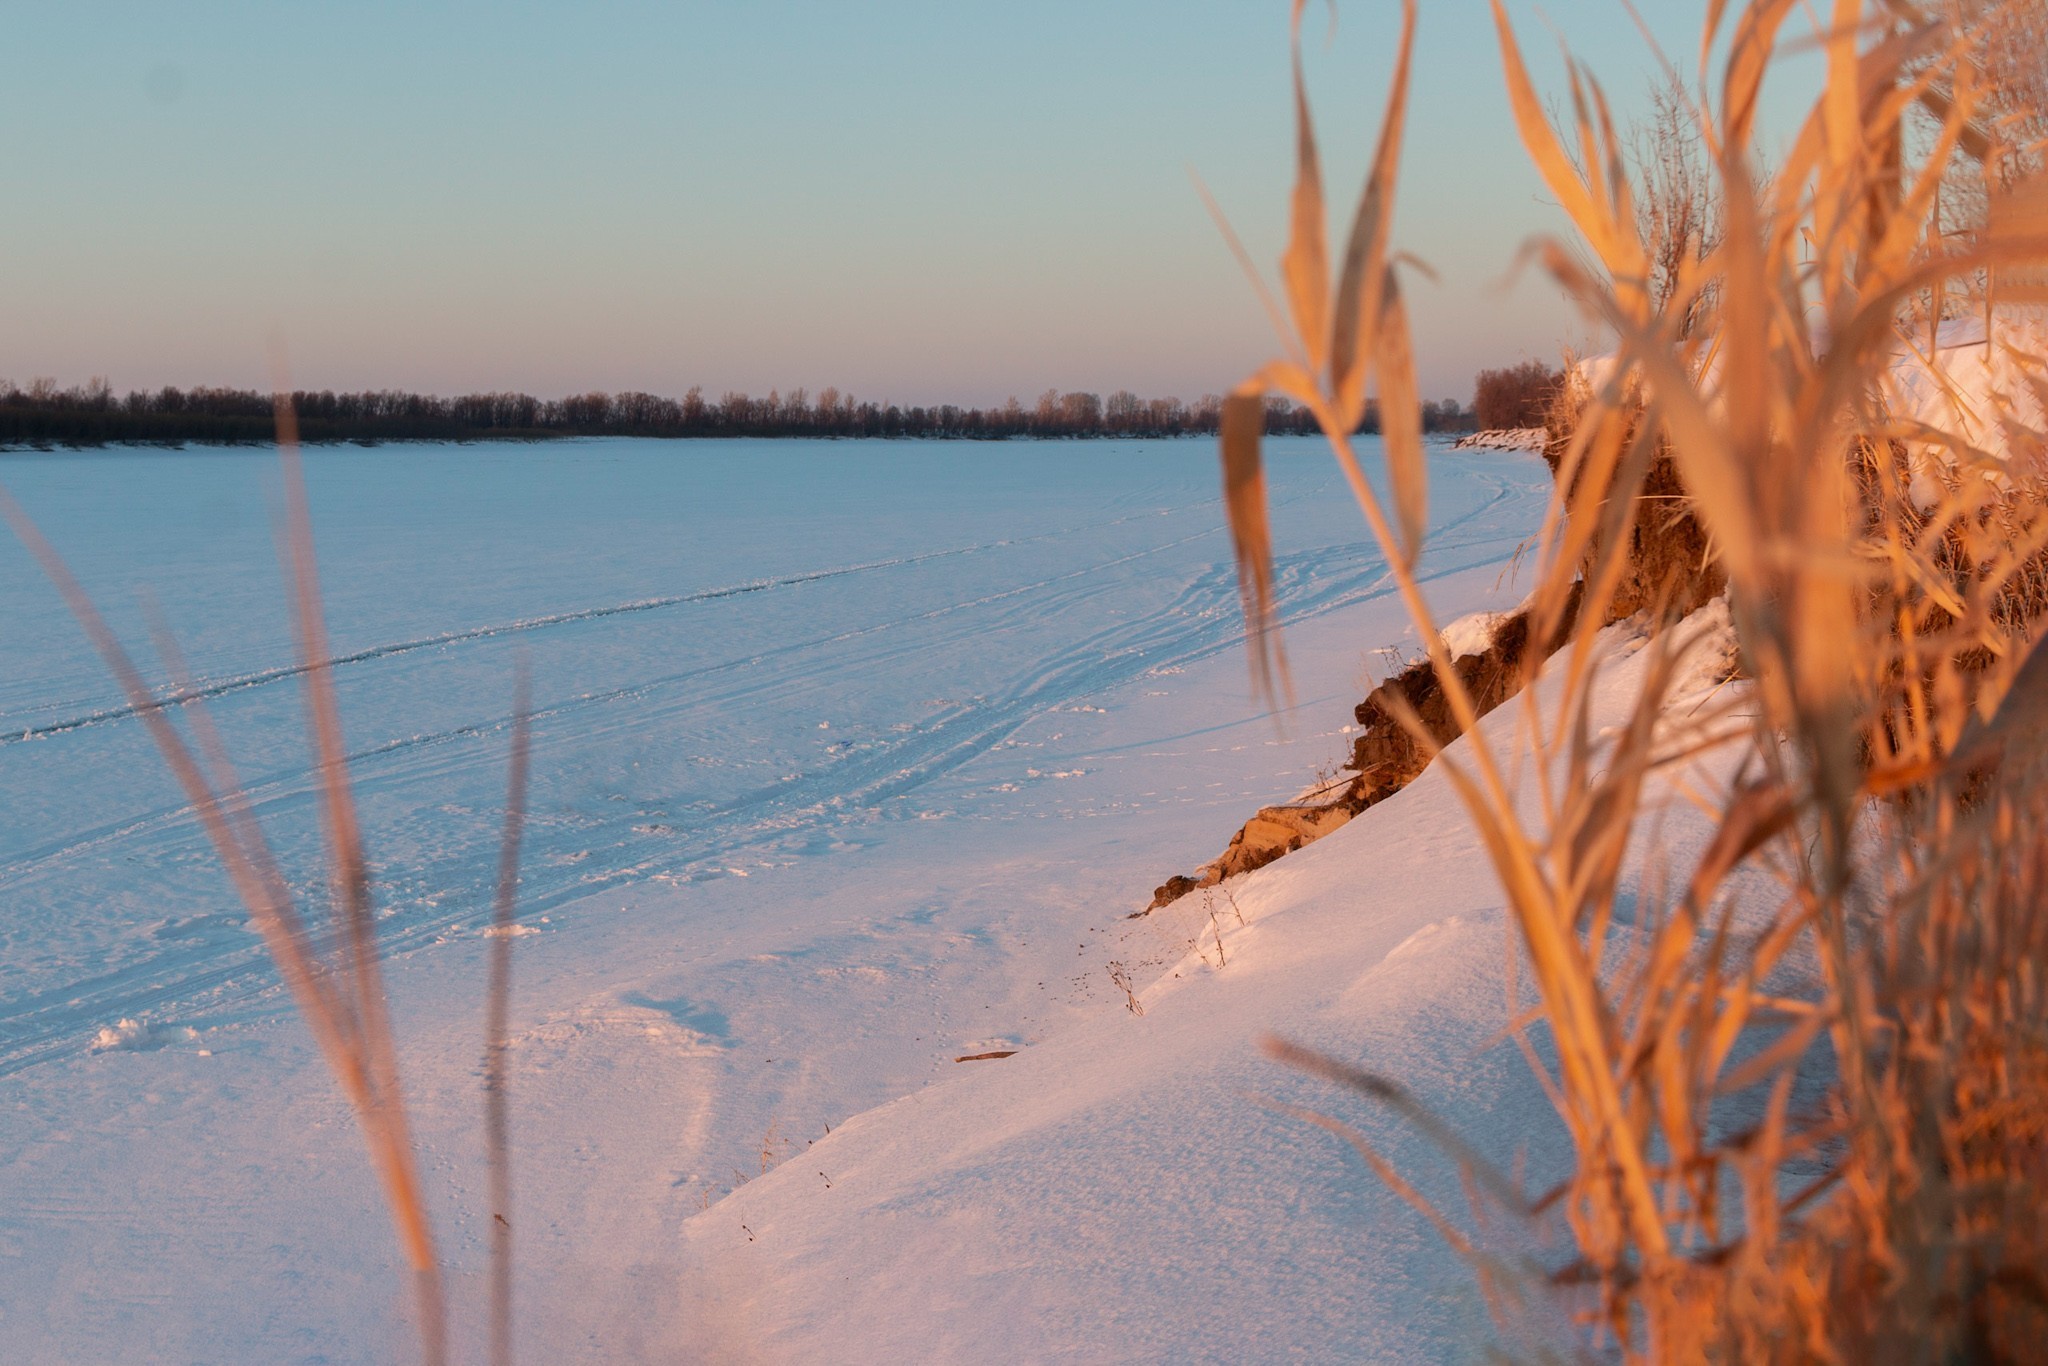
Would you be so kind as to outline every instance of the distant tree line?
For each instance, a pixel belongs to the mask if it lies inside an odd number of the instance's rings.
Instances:
[[[803,388],[759,398],[733,391],[713,400],[694,387],[681,400],[637,392],[591,393],[551,401],[509,392],[447,398],[394,391],[347,393],[300,391],[293,394],[302,439],[310,443],[406,441],[536,440],[568,436],[710,437],[906,437],[948,439],[1162,437],[1215,433],[1223,400],[1212,394],[1190,404],[1177,398],[1145,399],[1125,390],[1103,399],[1092,393],[1048,390],[1029,406],[1013,398],[1000,407],[908,406],[860,400],[829,387],[812,399]],[[214,388],[139,390],[118,397],[104,379],[64,389],[40,378],[24,389],[0,380],[0,447],[98,446],[108,444],[260,444],[274,440],[271,395],[254,391]],[[1272,435],[1313,435],[1318,428],[1307,410],[1283,399],[1269,400],[1266,429]],[[1427,430],[1463,430],[1471,418],[1453,399],[1423,405]],[[1369,412],[1361,430],[1377,432],[1377,413]]]

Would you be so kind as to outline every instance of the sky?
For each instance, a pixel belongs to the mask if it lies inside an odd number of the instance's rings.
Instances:
[[[159,0],[9,1],[0,65],[0,378],[268,387],[275,336],[300,387],[533,392],[824,389],[907,403],[988,403],[1053,388],[1193,397],[1226,389],[1277,349],[1269,326],[1191,182],[1198,173],[1269,272],[1282,245],[1291,152],[1286,0],[585,0],[581,3]],[[1396,238],[1439,276],[1414,282],[1412,308],[1425,397],[1468,397],[1477,368],[1555,356],[1585,330],[1545,281],[1514,264],[1528,237],[1564,227],[1512,132],[1486,0],[1424,0]],[[1371,151],[1399,27],[1394,0],[1341,0],[1332,37],[1327,9],[1311,7],[1305,48],[1332,198],[1348,211]],[[1561,89],[1560,36],[1625,106],[1640,101],[1656,65],[1620,0],[1509,1],[1538,82]],[[1701,8],[1692,0],[1644,3],[1659,41],[1688,62]]]

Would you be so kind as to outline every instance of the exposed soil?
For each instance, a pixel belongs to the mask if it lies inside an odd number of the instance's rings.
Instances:
[[[1176,874],[1157,887],[1144,915],[1192,892],[1270,863],[1338,829],[1358,813],[1401,790],[1423,772],[1436,753],[1461,733],[1433,664],[1425,660],[1380,683],[1354,711],[1363,733],[1354,743],[1344,785],[1307,800],[1264,807],[1243,825],[1220,855],[1191,875]],[[1653,610],[1669,621],[1685,616],[1725,590],[1726,576],[1711,554],[1706,533],[1694,515],[1669,450],[1658,451],[1648,472],[1630,536],[1623,579],[1600,626]],[[1556,628],[1540,641],[1527,606],[1507,615],[1497,625],[1487,649],[1458,658],[1453,665],[1482,716],[1516,695],[1579,626],[1581,586],[1576,583]],[[1578,415],[1561,404],[1542,450],[1555,478]],[[1404,705],[1420,724],[1421,737],[1397,719]],[[1574,507],[1573,516],[1600,516],[1601,503]]]

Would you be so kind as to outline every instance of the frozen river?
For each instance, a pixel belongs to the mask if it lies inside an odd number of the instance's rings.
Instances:
[[[515,667],[530,663],[537,715],[531,800],[510,1028],[523,1360],[640,1359],[679,1311],[683,1223],[747,1202],[742,1183],[856,1115],[954,1078],[959,1055],[1014,1049],[1125,1010],[1115,977],[1148,981],[1188,954],[1201,900],[1134,922],[1154,883],[1211,857],[1258,804],[1292,796],[1347,750],[1351,704],[1414,636],[1326,451],[1312,441],[1273,443],[1278,582],[1301,698],[1283,725],[1251,697],[1210,443],[574,442],[538,445],[314,450],[306,462],[347,740],[367,831],[407,1094],[454,1297],[457,1343],[476,1344],[481,1232],[477,1080],[484,939],[502,809]],[[0,1069],[0,1359],[380,1362],[409,1356],[400,1270],[359,1136],[198,826],[58,597],[12,538],[0,538]],[[317,923],[325,901],[300,699],[271,524],[278,472],[268,451],[0,455],[0,479],[46,530],[141,657],[157,612],[176,634],[282,860]],[[1513,554],[1541,520],[1550,479],[1530,456],[1434,452],[1428,590],[1445,615],[1514,602]],[[94,1040],[124,1018],[145,1029],[111,1050]]]
[[[483,917],[499,823],[514,661],[530,660],[536,706],[536,776],[521,905],[530,915],[611,884],[653,878],[689,883],[875,842],[906,819],[980,816],[1055,775],[1021,761],[1003,782],[962,784],[962,764],[1003,748],[1021,723],[1236,647],[1238,608],[1210,446],[1200,443],[578,442],[547,445],[315,449],[306,462],[348,742],[371,841],[388,948],[413,949]],[[0,561],[0,1068],[61,1053],[120,1016],[191,1015],[269,981],[260,946],[149,741],[43,578],[9,538]],[[271,519],[277,474],[267,451],[192,451],[7,457],[0,473],[142,655],[151,601],[176,634],[285,862],[305,889],[319,886],[310,768]],[[1342,607],[1386,586],[1327,456],[1313,442],[1281,443],[1274,457],[1280,603],[1294,621]],[[1528,481],[1526,464],[1459,459],[1471,478],[1437,482],[1438,564],[1498,557],[1496,510]]]

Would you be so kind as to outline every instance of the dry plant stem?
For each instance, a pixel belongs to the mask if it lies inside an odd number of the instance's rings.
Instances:
[[[508,1019],[519,866],[530,757],[531,691],[529,666],[522,657],[517,672],[505,825],[501,842],[489,958],[484,1088],[485,1130],[491,1219],[490,1358],[495,1366],[510,1366],[513,1360],[513,1230],[509,1128]]]
[[[1113,984],[1125,995],[1127,1008],[1132,1014],[1140,1016],[1144,1015],[1144,1008],[1133,988],[1131,976],[1126,966],[1120,962],[1112,962],[1107,965],[1107,971]]]
[[[362,1061],[366,1128],[417,1284],[428,1359],[436,1364],[445,1356],[445,1305],[437,1253],[413,1154],[407,1113],[400,1090],[370,899],[368,875],[333,681],[295,414],[287,395],[279,394],[275,407],[285,498],[281,551],[289,566],[294,595],[294,626],[300,649],[308,724],[318,759],[324,834],[327,838],[336,915],[346,958],[342,979],[354,990],[354,1008],[349,1015]]]
[[[1237,389],[1226,403],[1221,444],[1226,480],[1226,503],[1238,551],[1256,672],[1263,686],[1271,676],[1264,666],[1271,620],[1270,549],[1258,445],[1265,392],[1276,389],[1310,408],[1320,424],[1421,636],[1458,728],[1467,735],[1476,781],[1455,764],[1445,767],[1476,820],[1522,917],[1535,971],[1559,1020],[1559,1052],[1572,1095],[1585,1099],[1590,1111],[1581,1146],[1608,1153],[1618,1169],[1619,1200],[1636,1238],[1659,1256],[1667,1247],[1648,1170],[1636,1145],[1608,1140],[1628,1130],[1607,1021],[1583,951],[1573,939],[1534,845],[1520,833],[1511,796],[1491,750],[1476,732],[1479,711],[1448,653],[1415,573],[1423,534],[1426,476],[1423,470],[1408,324],[1382,229],[1391,207],[1415,11],[1406,5],[1404,35],[1375,165],[1363,195],[1336,310],[1329,309],[1320,176],[1298,57],[1300,4],[1295,5],[1297,166],[1292,235],[1282,266],[1295,333],[1309,365],[1277,360]],[[1383,428],[1398,524],[1387,516],[1349,441],[1363,407],[1367,372],[1377,373],[1383,404]],[[1411,717],[1402,717],[1426,742],[1428,733]],[[1334,367],[1326,384],[1319,374],[1327,360]]]
[[[1973,111],[2016,103],[1959,54],[1972,42],[1896,0],[1832,0],[1812,44],[1826,64],[1811,112],[1771,177],[1750,167],[1757,108],[1795,0],[1712,5],[1700,60],[1725,52],[1716,108],[1672,88],[1660,113],[1669,128],[1696,125],[1710,158],[1704,185],[1725,215],[1713,242],[1645,244],[1697,206],[1657,200],[1659,166],[1632,165],[1597,82],[1571,63],[1569,122],[1546,118],[1501,5],[1494,6],[1510,103],[1525,146],[1584,243],[1539,242],[1531,253],[1618,341],[1604,380],[1584,377],[1550,453],[1560,492],[1539,536],[1533,619],[1542,633],[1577,624],[1546,704],[1526,688],[1521,706],[1541,819],[1525,819],[1442,646],[1414,573],[1422,495],[1407,401],[1407,326],[1382,241],[1362,225],[1363,263],[1326,302],[1319,171],[1297,64],[1294,232],[1285,261],[1289,353],[1239,388],[1222,455],[1235,487],[1262,493],[1254,414],[1271,390],[1311,407],[1396,578],[1468,753],[1446,768],[1501,880],[1539,1001],[1508,1026],[1565,1125],[1577,1167],[1533,1209],[1563,1219],[1577,1254],[1549,1283],[1584,1307],[1585,1348],[1633,1360],[2026,1359],[2048,1333],[2048,1253],[2031,1216],[2048,1196],[2048,914],[2047,798],[2030,769],[2048,718],[2048,644],[2028,648],[2048,607],[2048,485],[1985,457],[1978,431],[2014,429],[1997,395],[1972,407],[1948,384],[1964,432],[1886,412],[1882,384],[1915,301],[1997,286],[2003,303],[2048,301],[2048,186],[2007,178],[1960,248],[1930,227],[1951,158],[2004,155]],[[1596,627],[1642,607],[1654,629],[1673,615],[1678,583],[1643,583],[1629,550],[1678,515],[1694,518],[1728,594],[1751,685],[1740,695],[1665,714],[1682,673],[1682,630],[1655,629],[1641,664],[1640,698],[1620,726],[1596,711]],[[1667,888],[1655,864],[1624,889],[1631,851],[1657,846],[1653,779],[1708,813],[1714,837]],[[1255,650],[1269,646],[1263,497],[1229,498]],[[1446,1130],[1378,1077],[1294,1050],[1286,1060],[1363,1091],[1418,1123],[1476,1180],[1487,1169]],[[1379,380],[1393,498],[1376,499],[1350,443],[1368,370]],[[1733,739],[1751,751],[1721,792],[1701,792],[1672,773]],[[1391,202],[1393,158],[1377,157],[1361,225]],[[1906,156],[1900,124],[1916,108],[1937,121],[1924,156]],[[1555,1056],[1540,1056],[1523,1030],[1547,1023]],[[1365,1155],[1407,1197],[1414,1189]]]
[[[177,689],[176,700],[191,719],[201,749],[197,754],[171,720],[168,701],[158,698],[89,596],[57,552],[14,499],[0,489],[0,512],[52,581],[158,748],[226,869],[335,1078],[355,1109],[413,1276],[423,1357],[432,1366],[445,1361],[445,1304],[431,1230],[412,1154],[380,981],[366,987],[360,974],[369,922],[360,836],[347,800],[347,777],[324,659],[307,654],[308,646],[325,638],[317,622],[295,622],[309,691],[317,675],[326,700],[308,698],[315,750],[320,755],[323,814],[344,926],[344,953],[339,962],[326,961],[315,946],[203,704],[188,688]],[[287,477],[287,561],[293,568],[295,618],[319,611],[317,588],[309,595],[302,572],[311,562],[310,519],[305,515],[303,481]],[[183,675],[185,666],[165,633],[159,633],[174,675]],[[280,424],[289,473],[294,468],[287,424]],[[353,939],[346,926],[356,916]]]

